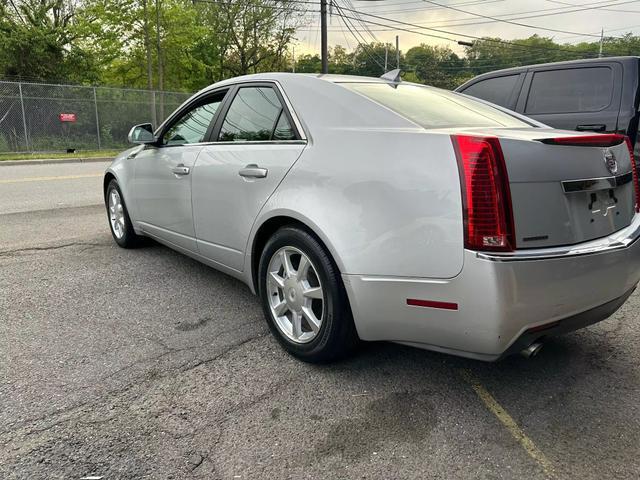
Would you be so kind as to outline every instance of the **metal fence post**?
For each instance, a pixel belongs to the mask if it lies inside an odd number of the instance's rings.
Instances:
[[[152,121],[153,127],[154,129],[158,127],[157,117],[156,100],[156,94],[155,90],[151,92],[152,94]]]
[[[95,114],[96,126],[97,138],[98,150],[101,150],[100,123],[99,122],[98,107],[97,100],[96,89],[94,86],[93,88],[94,106]]]
[[[25,146],[27,151],[29,150],[29,143],[28,138],[26,118],[25,111],[23,96],[22,87],[22,83],[18,82],[20,101],[22,114],[23,124],[25,142]]]

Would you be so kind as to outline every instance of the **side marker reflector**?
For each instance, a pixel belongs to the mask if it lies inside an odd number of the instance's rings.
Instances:
[[[443,309],[448,310],[458,310],[458,304],[456,303],[436,301],[429,300],[411,299],[406,300],[407,305],[412,306],[431,308]]]

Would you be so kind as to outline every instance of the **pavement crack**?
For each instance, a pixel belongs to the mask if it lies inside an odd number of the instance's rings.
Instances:
[[[246,344],[264,337],[264,335],[258,335],[235,343],[231,345],[226,349],[218,354],[212,357],[200,360],[195,363],[191,364],[187,363],[177,368],[181,373],[185,373],[205,364],[213,362],[240,348],[241,347]]]
[[[190,469],[192,472],[199,468],[204,462],[204,461],[208,459],[208,455],[204,454],[206,455],[199,454],[198,456],[201,458],[191,465]]]
[[[242,346],[265,336],[259,335],[232,344],[217,355],[199,361],[191,365],[183,364],[175,368],[167,369],[166,374],[144,379],[141,383],[136,382],[130,383],[122,388],[112,390],[91,401],[85,402],[52,412],[43,416],[22,421],[1,432],[0,437],[20,435],[28,436],[45,432],[57,426],[71,422],[79,422],[78,413],[87,408],[93,409],[97,406],[106,404],[110,401],[114,401],[135,388],[140,388],[144,384],[180,373],[185,373],[207,363],[213,362],[238,349]],[[153,357],[140,360],[119,370],[123,371],[138,363],[144,363],[170,355],[183,350],[188,350],[194,347],[188,347],[181,349],[173,349],[167,346],[167,350]],[[27,428],[28,425],[42,421],[47,421],[51,419],[53,422],[41,428]],[[6,441],[3,439],[4,444],[11,442],[11,438]],[[114,375],[117,371],[109,375]]]
[[[96,243],[88,242],[73,242],[64,244],[39,247],[30,247],[4,251],[0,252],[0,257],[12,257],[24,253],[34,252],[47,251],[62,249],[66,248],[79,246],[92,247],[96,247],[105,246],[105,244]]]

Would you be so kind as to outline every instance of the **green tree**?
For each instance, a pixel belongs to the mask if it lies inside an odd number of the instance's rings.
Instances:
[[[485,38],[481,40],[474,41],[472,47],[465,47],[466,55],[470,69],[474,74],[478,74],[505,68],[542,63],[561,61],[583,58],[593,51],[592,46],[586,53],[584,48],[580,48],[570,45],[563,45],[556,43],[550,38],[534,35],[528,38],[504,41],[499,38]]]
[[[321,57],[317,54],[312,55],[310,54],[305,54],[297,57],[296,60],[296,72],[303,73],[320,73],[322,65],[321,64]]]
[[[396,49],[390,45],[387,46],[383,43],[371,43],[369,44],[359,44],[354,51],[354,73],[358,75],[377,77],[381,76],[384,72],[384,66],[385,52],[388,47],[388,66],[387,71],[396,68]],[[404,59],[401,53],[400,60],[400,65],[404,65]]]
[[[422,44],[408,50],[405,56],[404,66],[408,70],[413,72],[418,82],[438,87],[451,89],[456,87],[461,74],[464,74],[466,63],[463,59],[459,58],[449,47],[433,46]]]
[[[82,46],[82,31],[77,22],[79,8],[70,1],[60,0],[14,0],[10,2],[4,1],[0,3],[0,75],[5,76],[41,80],[55,80],[84,81],[97,79],[95,63],[93,58]]]

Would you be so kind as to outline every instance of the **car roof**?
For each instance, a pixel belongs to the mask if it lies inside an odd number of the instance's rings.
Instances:
[[[394,83],[380,78],[360,76],[331,74],[303,73],[279,72],[267,72],[240,76],[222,80],[204,88],[201,92],[207,91],[227,85],[231,85],[248,82],[273,81],[279,81],[285,83],[301,83],[305,84],[321,81],[333,83]]]

